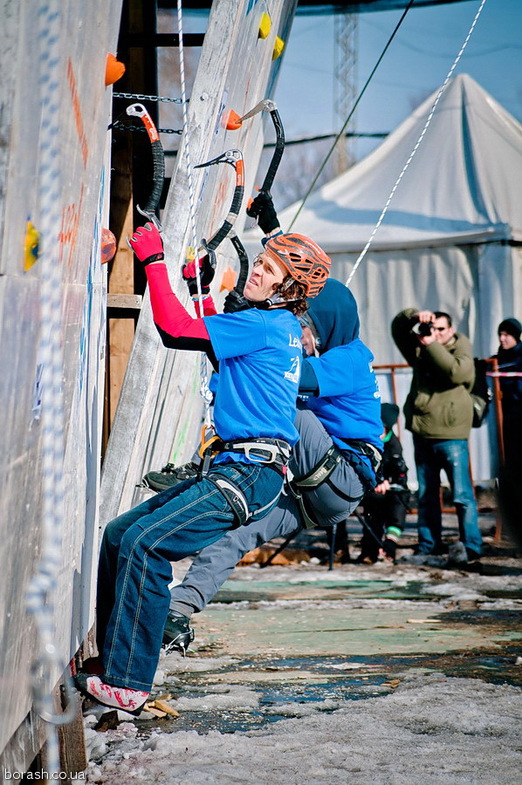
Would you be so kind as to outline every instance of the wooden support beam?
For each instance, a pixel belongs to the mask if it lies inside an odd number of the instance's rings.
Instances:
[[[108,309],[113,309],[140,310],[142,303],[142,296],[133,294],[111,294],[109,293],[107,297],[107,305]]]
[[[117,252],[113,261],[109,278],[108,307],[108,335],[107,372],[104,446],[106,443],[116,410],[127,365],[135,334],[135,325],[143,297],[134,293],[134,261],[133,254],[126,241],[126,237],[132,235],[133,227],[133,209],[132,200],[127,203],[127,212],[122,228]]]

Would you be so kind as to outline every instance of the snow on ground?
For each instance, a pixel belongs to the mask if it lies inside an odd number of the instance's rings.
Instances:
[[[152,717],[146,723],[129,721],[129,715],[121,714],[117,729],[94,732],[95,717],[86,718],[86,738],[91,758],[87,772],[87,781],[101,785],[131,784],[150,785],[317,785],[517,785],[522,782],[522,688],[505,684],[451,676],[413,664],[384,683],[372,678],[352,689],[314,693],[314,699],[301,700],[291,681],[301,684],[291,670],[274,674],[274,679],[286,679],[285,702],[263,701],[255,682],[258,674],[242,667],[240,658],[206,651],[205,625],[200,623],[193,656],[166,655],[160,661],[156,683],[178,695],[168,703],[182,716],[166,725]],[[315,589],[333,580],[347,589],[343,608],[403,609],[406,621],[418,610],[424,619],[449,610],[516,611],[521,608],[522,560],[504,558],[485,566],[482,573],[405,565],[340,565],[333,573],[310,563],[262,570],[257,566],[237,568],[232,578],[237,588],[237,602],[216,603],[208,609],[208,617],[221,609],[238,610],[279,606],[282,611],[335,608],[339,602],[322,592],[314,600],[298,589],[301,581]],[[228,714],[263,717],[252,730],[205,730],[208,720]],[[262,589],[275,597],[250,602],[241,588],[250,582],[262,582]],[[360,658],[355,662],[328,662],[341,679],[362,667]],[[176,729],[176,723],[192,712],[203,718],[197,730]],[[276,595],[278,583],[291,587],[291,600]],[[299,674],[306,683],[313,683],[314,674],[305,665]],[[522,667],[522,657],[517,657],[515,667]],[[366,580],[368,592],[359,588]]]
[[[449,678],[439,673],[409,673],[399,677],[399,685],[390,694],[352,702],[325,701],[313,704],[279,707],[292,718],[265,725],[262,730],[225,734],[215,731],[200,735],[195,731],[181,731],[169,734],[154,732],[145,740],[138,738],[134,723],[123,723],[117,729],[102,733],[108,750],[100,762],[91,761],[87,776],[89,782],[109,784],[138,782],[142,785],[230,785],[235,782],[244,785],[443,785],[514,785],[521,781],[522,761],[520,726],[522,719],[522,689],[505,685],[493,685],[472,679]],[[252,704],[251,691],[241,688],[234,694],[238,705],[248,711]],[[230,696],[229,692],[213,696],[213,712],[230,705]]]

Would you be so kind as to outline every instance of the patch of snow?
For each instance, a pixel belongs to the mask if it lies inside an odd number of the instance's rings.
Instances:
[[[271,723],[256,731],[232,733],[184,731],[153,735],[144,742],[128,732],[119,740],[114,738],[114,730],[105,732],[111,747],[102,760],[87,770],[87,781],[112,785],[130,783],[172,785],[300,785],[304,782],[316,785],[410,785],[512,785],[519,780],[522,767],[519,732],[522,715],[522,690],[511,686],[487,684],[479,680],[446,677],[439,673],[420,674],[407,672],[392,693],[355,702],[332,710],[328,701],[317,704],[310,714]],[[299,711],[295,704],[288,704],[286,712]]]

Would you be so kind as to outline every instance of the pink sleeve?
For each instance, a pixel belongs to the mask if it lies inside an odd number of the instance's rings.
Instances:
[[[155,324],[166,333],[176,338],[181,337],[210,340],[208,332],[202,319],[191,317],[173,292],[169,280],[166,266],[163,262],[146,265],[145,269],[149,285],[152,310]]]
[[[211,295],[208,295],[202,299],[203,309],[203,316],[208,316],[215,315],[217,312],[214,302]],[[195,299],[193,300],[196,313],[198,317],[200,316],[199,299]]]

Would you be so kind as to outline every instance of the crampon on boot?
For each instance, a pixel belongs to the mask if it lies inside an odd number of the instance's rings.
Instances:
[[[194,639],[194,631],[190,624],[189,618],[178,612],[170,610],[165,624],[163,636],[163,644],[166,646],[167,652],[174,650],[180,651],[184,657],[189,645]]]
[[[150,472],[143,477],[142,482],[145,486],[155,491],[160,492],[176,485],[188,479],[196,477],[198,473],[198,468],[194,463],[190,462],[179,467],[174,466],[174,464],[169,463],[159,472]]]

